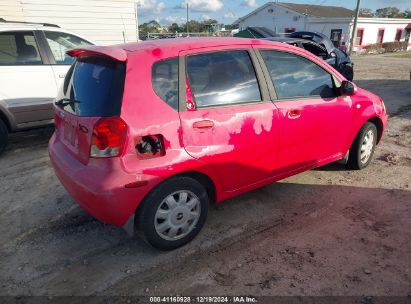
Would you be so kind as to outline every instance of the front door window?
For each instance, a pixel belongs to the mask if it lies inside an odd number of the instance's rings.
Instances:
[[[270,51],[262,51],[261,53],[271,77],[275,88],[278,99],[303,98],[317,96],[323,98],[329,98],[334,96],[333,80],[331,75],[325,70],[309,60],[300,56],[284,52]]]

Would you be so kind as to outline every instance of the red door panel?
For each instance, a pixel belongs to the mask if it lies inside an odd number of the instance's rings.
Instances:
[[[279,155],[279,161],[281,165],[290,169],[312,165],[321,160],[345,153],[344,148],[349,130],[347,123],[351,121],[350,117],[351,113],[349,102],[339,97],[340,98],[322,99],[308,99],[284,101],[280,101],[275,103],[279,111],[280,136]]]
[[[221,178],[224,190],[231,191],[263,180],[272,176],[278,164],[277,158],[278,136],[278,116],[276,106],[270,102],[256,104],[228,106],[182,112],[180,114],[183,133],[183,143],[187,152],[193,157],[201,160],[210,165]]]
[[[343,155],[352,121],[351,98],[338,96],[334,77],[323,61],[304,51],[296,49],[295,53],[284,52],[279,49],[264,49],[259,52],[267,68],[267,71],[275,89],[277,98],[274,102],[279,111],[280,136],[279,141],[279,156],[278,160],[282,167],[282,172],[311,167],[331,161]]]

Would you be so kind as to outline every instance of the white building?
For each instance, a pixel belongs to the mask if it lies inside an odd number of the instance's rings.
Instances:
[[[350,34],[353,28],[354,15],[354,11],[340,7],[274,2],[269,2],[264,5],[256,9],[245,16],[238,19],[235,23],[239,25],[240,31],[248,27],[265,27],[279,33],[284,33],[303,30],[321,32],[330,38],[334,43],[338,47],[343,40],[348,46]],[[358,18],[357,33],[354,46],[358,48],[364,47],[369,44],[380,42],[407,41],[409,48],[411,48],[410,40],[411,26],[411,19],[377,18]]]
[[[98,44],[108,45],[126,42],[137,41],[138,35],[136,19],[136,0],[0,0],[0,17],[6,20],[30,22],[49,23],[59,25],[60,27],[78,34]]]

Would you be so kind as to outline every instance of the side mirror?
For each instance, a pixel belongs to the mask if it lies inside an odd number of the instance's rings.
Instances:
[[[352,82],[345,80],[344,80],[341,85],[340,90],[340,94],[343,95],[349,96],[353,95],[356,91],[356,87]]]

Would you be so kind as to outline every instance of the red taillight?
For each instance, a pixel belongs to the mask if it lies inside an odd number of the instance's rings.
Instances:
[[[121,155],[125,144],[127,132],[127,126],[125,122],[120,118],[116,117],[112,117],[108,118],[102,118],[98,120],[94,127],[91,143],[90,157],[113,157]]]
[[[55,113],[54,118],[55,130],[58,130],[60,127],[61,123],[61,119],[57,113]]]

